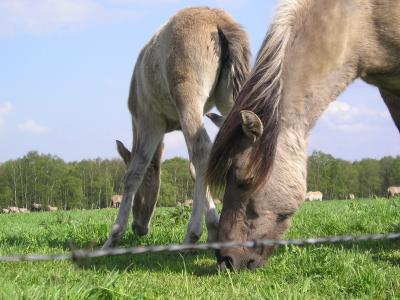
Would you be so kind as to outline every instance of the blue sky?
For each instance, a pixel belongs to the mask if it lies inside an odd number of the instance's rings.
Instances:
[[[179,9],[189,6],[206,5],[225,9],[241,23],[249,34],[254,56],[259,47],[279,1],[219,0],[209,1],[145,0],[4,0],[0,2],[0,75],[0,162],[20,157],[30,150],[55,154],[68,161],[99,157],[110,158],[117,156],[114,143],[114,139],[120,139],[130,146],[131,142],[131,128],[130,117],[126,105],[129,83],[134,63],[141,48],[162,24]],[[312,132],[308,151],[320,150],[348,160],[356,160],[366,157],[380,158],[384,155],[400,155],[400,137],[376,89],[358,80],[329,107]],[[166,158],[181,156],[187,157],[186,147],[181,133],[176,132],[166,135]],[[218,130],[206,120],[207,131],[213,137]]]

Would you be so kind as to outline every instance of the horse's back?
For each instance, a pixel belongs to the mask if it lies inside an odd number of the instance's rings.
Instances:
[[[222,48],[220,44],[219,27],[225,24],[232,26],[239,26],[228,14],[221,10],[206,8],[189,8],[180,11],[169,20],[151,39],[142,50],[135,67],[133,85],[137,96],[130,99],[130,109],[133,114],[146,111],[150,108],[154,111],[166,116],[174,121],[178,121],[177,107],[180,104],[175,102],[179,93],[189,96],[196,94],[202,94],[208,97],[217,83],[219,74]]]

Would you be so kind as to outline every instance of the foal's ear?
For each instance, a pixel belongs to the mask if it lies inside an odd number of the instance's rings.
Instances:
[[[241,112],[240,110],[242,128],[243,132],[254,142],[262,135],[263,131],[263,125],[260,119],[254,112],[246,110],[242,110]]]
[[[131,153],[124,145],[121,141],[117,140],[116,139],[117,148],[118,152],[122,158],[126,165],[127,166],[129,165],[131,158]]]
[[[223,116],[222,116],[214,113],[208,112],[210,113],[206,113],[206,115],[216,126],[220,128],[222,125],[225,119]]]

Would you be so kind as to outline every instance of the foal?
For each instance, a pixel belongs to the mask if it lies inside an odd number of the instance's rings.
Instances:
[[[113,246],[121,239],[126,228],[133,198],[134,202],[133,206],[134,222],[132,226],[136,234],[143,235],[148,234],[149,226],[158,196],[160,183],[160,164],[164,134],[176,130],[182,130],[185,138],[191,163],[194,167],[195,181],[193,209],[184,243],[194,243],[201,237],[203,213],[205,214],[209,241],[216,240],[218,217],[208,188],[205,183],[205,172],[211,143],[203,124],[203,115],[214,106],[225,116],[233,105],[233,101],[249,72],[250,64],[250,53],[247,35],[231,16],[221,10],[206,8],[189,8],[179,12],[164,25],[143,48],[136,63],[131,82],[128,104],[132,117],[133,137],[132,152],[123,150],[128,157],[125,161],[128,165],[125,180],[123,199],[111,234],[103,247]]]

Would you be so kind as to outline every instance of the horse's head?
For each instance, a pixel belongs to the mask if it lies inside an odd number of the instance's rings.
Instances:
[[[230,153],[229,168],[226,172],[226,180],[222,211],[219,225],[218,238],[219,242],[237,241],[241,242],[262,239],[279,239],[290,224],[291,215],[297,210],[297,201],[291,201],[290,188],[291,182],[285,182],[280,173],[286,173],[278,167],[272,169],[270,174],[257,183],[254,182],[261,179],[251,172],[248,167],[252,159],[252,149],[263,133],[263,125],[258,116],[250,111],[240,111],[241,125],[240,131],[235,137],[234,147]],[[273,251],[273,247],[260,247],[253,248],[225,248],[216,252],[219,267],[226,268],[238,269],[245,268],[254,269],[264,264]],[[283,159],[277,155],[276,159]],[[258,188],[253,188],[255,183]]]

